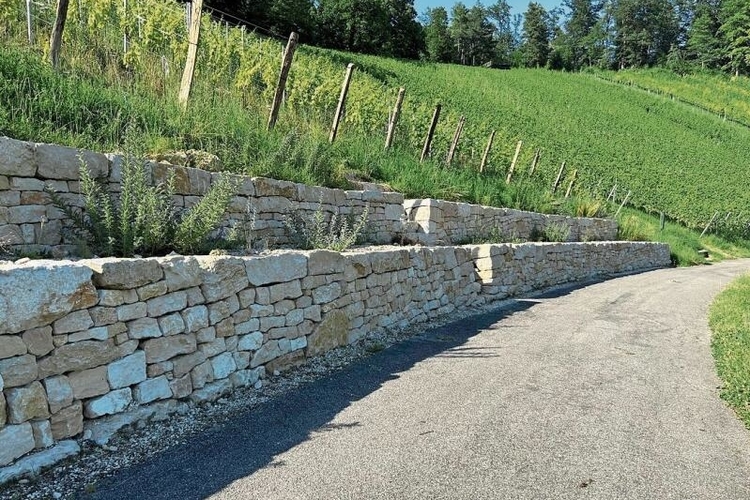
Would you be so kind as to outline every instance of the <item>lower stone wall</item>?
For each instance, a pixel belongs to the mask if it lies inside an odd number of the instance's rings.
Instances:
[[[499,235],[508,240],[534,240],[535,234],[541,234],[548,225],[554,224],[567,226],[570,230],[568,241],[611,241],[617,239],[618,226],[616,220],[591,218],[578,218],[556,215],[548,215],[511,209],[485,206],[431,199],[411,199],[404,201],[406,219],[417,225],[406,234],[408,238],[423,244],[442,244],[446,245],[457,244],[473,239]]]
[[[306,358],[355,341],[381,329],[426,321],[464,306],[480,304],[536,288],[613,273],[648,269],[670,264],[667,245],[647,243],[580,243],[437,247],[383,248],[344,253],[288,251],[253,257],[212,256],[82,260],[77,262],[31,261],[20,265],[0,264],[0,483],[78,453],[80,437],[103,445],[116,430],[138,421],[163,419],[189,405],[210,401],[239,387],[260,386],[265,375],[304,362]]]

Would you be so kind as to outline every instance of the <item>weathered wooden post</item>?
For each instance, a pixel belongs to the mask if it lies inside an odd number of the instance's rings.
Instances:
[[[556,178],[552,187],[552,193],[554,194],[556,191],[560,183],[565,167],[566,163],[567,162],[563,161]]]
[[[190,19],[190,26],[188,44],[188,54],[182,78],[179,94],[179,101],[183,108],[187,107],[187,103],[190,95],[196,60],[198,44],[200,35],[201,13],[203,0],[193,0]]]
[[[123,55],[127,54],[128,50],[129,43],[128,38],[128,28],[126,23],[123,23],[124,27],[123,36]],[[123,19],[127,19],[127,0],[123,0]]]
[[[496,132],[494,129],[490,134],[487,145],[484,151],[480,165],[480,169],[479,170],[481,174],[486,166],[488,158],[494,139]]]
[[[354,67],[353,62],[348,64],[337,107],[329,138],[330,143],[334,142],[337,134],[343,112],[352,74]]]
[[[533,176],[538,165],[541,155],[541,149],[537,149],[530,168],[529,173],[528,172],[529,177]]]
[[[450,166],[454,157],[461,134],[464,126],[465,120],[465,116],[461,115],[455,131],[451,145],[449,149],[448,155],[446,159],[446,164]]]
[[[267,128],[269,131],[273,129],[277,120],[284,93],[289,71],[291,66],[298,39],[298,33],[292,32],[289,37],[283,56],[279,77],[270,112]]]
[[[506,184],[510,184],[520,153],[524,141],[519,141],[517,145],[515,153],[506,178]]]
[[[53,68],[57,69],[59,62],[59,55],[61,47],[63,33],[68,11],[69,0],[58,0],[56,12],[56,17],[51,36],[50,45],[50,58]]]
[[[27,24],[27,28],[28,42],[30,45],[33,43],[32,22],[31,4],[31,0],[26,0],[26,8]]]
[[[571,180],[568,187],[566,191],[565,198],[569,198],[572,192],[572,189],[577,178],[577,169],[573,171]]]
[[[719,215],[719,211],[717,211],[713,216],[702,232],[700,236],[701,237],[703,237],[707,232],[710,227],[718,216]]]
[[[423,148],[420,159],[420,163],[424,161],[430,151],[431,145],[438,120],[440,115],[441,109],[441,104],[437,104],[433,114],[431,122],[425,142]]]
[[[623,200],[621,204],[616,212],[615,217],[616,218],[619,214],[628,201],[632,193],[633,192],[629,191],[628,192],[626,196]]]
[[[660,213],[660,221],[659,228],[660,226],[660,231],[663,231],[665,228],[665,214],[662,210]]]
[[[395,106],[392,114],[388,124],[387,135],[385,145],[385,149],[388,150],[392,146],[396,127],[398,121],[400,117],[405,91],[403,87],[399,89],[399,90]]]

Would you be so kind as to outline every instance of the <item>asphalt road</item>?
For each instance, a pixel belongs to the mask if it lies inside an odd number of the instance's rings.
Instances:
[[[660,270],[511,302],[500,310],[439,328],[397,345],[257,409],[223,428],[217,429],[100,484],[93,498],[120,499],[399,499],[403,498],[498,499],[750,499],[750,435],[717,395],[720,382],[715,373],[706,318],[708,306],[717,293],[735,277],[750,270],[748,260],[697,268]]]

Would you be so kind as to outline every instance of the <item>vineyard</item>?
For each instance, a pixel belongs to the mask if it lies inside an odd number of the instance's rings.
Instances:
[[[590,201],[610,196],[621,202],[629,192],[629,204],[697,228],[713,220],[725,233],[747,237],[750,201],[748,163],[745,147],[750,141],[750,130],[659,96],[603,81],[591,75],[531,70],[508,71],[400,61],[300,46],[293,62],[277,127],[268,133],[265,124],[278,77],[284,40],[263,37],[214,12],[203,15],[194,88],[185,112],[176,101],[188,43],[185,11],[179,3],[145,0],[83,0],[71,3],[58,73],[44,63],[55,6],[46,0],[33,2],[30,41],[24,0],[0,3],[0,135],[106,150],[119,149],[127,125],[135,123],[148,152],[197,148],[217,154],[227,169],[305,182],[345,187],[351,178],[384,182],[410,196],[428,196],[536,210],[575,213]],[[702,101],[707,106],[726,106],[722,98],[735,103],[735,112],[741,109],[742,85],[728,82],[723,91],[703,96],[699,81],[680,86],[656,75],[672,92]],[[335,110],[346,65],[352,61],[356,67],[349,92],[343,124],[336,142],[329,145],[327,134]],[[383,152],[386,126],[400,86],[407,90],[393,151]],[[430,158],[422,164],[418,158],[437,102],[442,106]],[[563,161],[566,165],[561,184],[566,189],[577,174],[571,200],[561,200],[564,188],[554,198],[549,191]],[[466,117],[454,162],[447,167],[445,158],[461,116]],[[513,181],[506,186],[506,176],[519,140],[523,142]],[[478,170],[489,134],[497,131],[484,172]],[[536,151],[542,152],[534,176],[527,175]],[[656,73],[623,73],[622,78],[650,77]]]

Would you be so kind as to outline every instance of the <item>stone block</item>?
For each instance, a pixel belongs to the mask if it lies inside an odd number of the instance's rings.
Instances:
[[[35,444],[35,448],[40,449],[51,447],[54,443],[54,439],[52,435],[50,421],[48,420],[39,421],[31,422]]]
[[[210,360],[212,366],[214,379],[218,380],[226,378],[237,369],[234,359],[231,353],[226,352],[215,357]]]
[[[45,419],[49,417],[49,410],[45,390],[40,382],[36,381],[26,386],[7,389],[4,391],[7,405],[8,422],[11,424],[19,424],[34,419]]]
[[[17,206],[21,204],[21,196],[19,191],[4,191],[0,193],[0,206],[5,207],[6,209],[4,213],[4,222],[8,223],[10,219],[10,210],[8,210],[8,207],[12,207]]]
[[[156,400],[165,399],[172,397],[172,391],[169,382],[165,376],[161,376],[153,379],[146,380],[137,385],[133,390],[133,396],[137,404],[146,404]]]
[[[196,258],[192,257],[177,256],[159,259],[159,263],[164,273],[164,278],[169,292],[180,290],[201,285],[201,268]]]
[[[266,373],[273,374],[277,371],[281,372],[289,369],[295,366],[299,366],[305,362],[305,356],[304,351],[300,350],[295,350],[297,351],[289,352],[270,361],[265,365]]]
[[[185,323],[182,317],[179,313],[174,313],[158,319],[159,326],[164,336],[169,336],[178,334],[186,331]]]
[[[69,406],[73,403],[74,397],[74,391],[67,376],[56,376],[44,379],[44,385],[46,390],[50,412],[55,413],[59,412],[61,409]]]
[[[209,323],[213,325],[229,317],[239,309],[239,302],[236,295],[232,294],[227,300],[222,300],[209,305],[208,307],[209,317]]]
[[[164,184],[171,181],[175,193],[180,194],[193,194],[188,173],[188,169],[183,166],[179,166],[162,163],[156,163],[152,168],[153,181],[155,185]]]
[[[0,485],[26,476],[38,476],[44,469],[52,466],[80,452],[80,446],[74,440],[67,440],[59,443],[52,448],[32,454],[17,461],[11,466],[0,469]]]
[[[150,299],[164,295],[167,293],[167,286],[166,281],[161,281],[149,284],[139,288],[136,290],[139,301],[146,301]]]
[[[26,354],[28,355],[19,356],[0,360],[0,377],[4,382],[5,388],[16,387],[25,385],[37,379],[38,373],[38,366],[35,356]],[[0,337],[3,340],[7,337]]]
[[[34,144],[5,137],[0,137],[0,175],[6,176],[23,177],[34,177],[37,171],[37,166],[34,153]]]
[[[223,379],[218,381],[209,383],[200,389],[193,392],[190,396],[191,401],[197,404],[202,404],[213,401],[226,394],[232,390],[232,382],[228,379]]]
[[[285,353],[279,345],[279,341],[275,340],[269,340],[268,342],[264,343],[251,359],[250,367],[254,368],[258,366],[263,365]]]
[[[16,225],[0,225],[0,241],[4,241],[6,245],[20,245],[24,244],[24,239],[20,227]],[[0,308],[0,314],[2,314],[2,308]]]
[[[219,337],[215,339],[210,342],[206,343],[200,345],[199,350],[208,358],[212,357],[226,351],[226,342],[224,338]]]
[[[248,334],[248,333],[259,330],[260,326],[260,321],[258,318],[254,318],[242,323],[235,324],[235,334],[238,335]]]
[[[205,362],[207,358],[205,354],[200,351],[196,351],[196,352],[182,356],[178,356],[172,359],[173,369],[173,373],[175,377],[181,377],[184,375],[189,373],[195,367]]]
[[[216,331],[214,327],[206,327],[208,328],[203,328],[196,333],[196,338],[198,343],[205,343],[213,341],[216,337]]]
[[[159,297],[153,298],[147,301],[148,312],[148,316],[153,317],[162,316],[169,313],[182,310],[187,307],[187,295],[185,291],[177,291]]]
[[[250,352],[232,352],[236,365],[238,370],[244,370],[249,367],[250,361]]]
[[[104,259],[93,259],[85,262],[93,271],[93,281],[98,288],[114,289],[118,290],[135,289],[151,283],[157,282],[163,278],[163,271],[156,259],[133,259],[108,258]]]
[[[194,334],[184,334],[158,338],[148,340],[143,343],[143,349],[146,355],[146,359],[148,363],[154,363],[168,360],[180,354],[189,354],[196,351],[197,347],[196,339]]]
[[[8,212],[8,222],[11,224],[27,224],[40,223],[43,217],[46,218],[47,214],[47,207],[43,205],[21,205],[17,206],[10,206]]]
[[[294,280],[292,281],[269,286],[270,302],[273,303],[286,299],[295,299],[302,296],[301,284],[300,280]]]
[[[37,173],[39,177],[50,179],[79,180],[79,170],[83,163],[93,177],[107,177],[109,169],[109,162],[105,155],[98,153],[50,144],[36,144],[36,159],[38,167]]]
[[[46,355],[53,350],[52,333],[52,328],[49,326],[45,326],[28,330],[22,334],[22,339],[26,346],[29,353],[39,357]]]
[[[55,440],[60,440],[75,436],[79,434],[83,431],[83,407],[81,401],[75,401],[72,405],[67,407],[52,415],[50,418],[52,433]]]
[[[203,388],[206,384],[213,381],[213,368],[209,360],[195,367],[191,372],[191,377],[192,385],[194,389],[199,389]]]
[[[127,323],[128,332],[128,336],[133,339],[157,338],[162,336],[162,331],[156,318],[140,318],[135,320],[134,320]]]
[[[122,349],[118,349],[113,340],[103,341],[90,340],[78,342],[74,344],[67,344],[57,348],[50,355],[39,362],[39,378],[45,378],[53,375],[57,375],[72,371],[81,371],[106,364],[120,357]]]
[[[192,333],[209,326],[208,310],[206,306],[201,305],[189,308],[181,312],[181,314],[185,324],[185,329],[188,333]]]
[[[101,327],[91,328],[87,330],[81,331],[68,335],[68,343],[72,343],[81,341],[86,340],[107,340],[109,337],[109,329],[103,326]]]
[[[308,275],[323,275],[343,273],[346,263],[346,259],[338,252],[326,250],[316,250],[309,253],[308,260]]]
[[[95,289],[91,281],[91,270],[82,265],[71,263],[48,261],[36,261],[9,268],[0,269],[0,334],[15,333],[49,324],[73,311],[94,306],[98,299]]]
[[[140,383],[147,379],[146,370],[146,355],[144,351],[136,351],[135,353],[120,360],[115,361],[109,364],[107,368],[107,378],[112,389],[117,389]]]
[[[341,296],[341,286],[337,281],[329,284],[318,287],[312,291],[312,297],[315,304],[325,304],[331,302]]]
[[[72,389],[74,398],[79,400],[99,396],[110,391],[110,386],[107,380],[107,366],[101,366],[92,369],[69,373],[67,378]]]
[[[124,322],[146,317],[148,312],[147,304],[143,302],[137,302],[135,303],[118,306],[116,309],[117,321]]]
[[[254,286],[258,286],[275,283],[281,283],[303,278],[307,275],[307,258],[304,254],[291,252],[261,257],[249,258],[245,260],[248,281]]]
[[[0,390],[0,428],[6,425],[7,421],[7,405],[6,400],[4,394]]]
[[[293,339],[290,340],[290,350],[293,351],[299,350],[304,348],[307,347],[307,337],[303,336]]]
[[[88,329],[94,325],[93,321],[88,311],[84,309],[72,312],[65,316],[59,319],[53,323],[53,331],[55,335],[77,332]]]
[[[6,336],[0,337],[0,360],[3,359],[23,355],[27,353],[27,347],[21,337],[8,335]]]
[[[99,304],[100,306],[115,307],[125,304],[133,303],[138,301],[138,296],[135,290],[111,290],[104,289],[98,290]]]
[[[251,386],[257,383],[260,378],[260,373],[265,369],[262,367],[251,370],[240,370],[231,374],[229,379],[234,387],[246,387]]]
[[[0,430],[0,443],[4,444],[0,448],[0,466],[4,466],[12,462],[18,458],[33,450],[35,446],[33,431],[31,424],[27,422],[19,425],[8,425]]]
[[[84,405],[84,415],[88,418],[97,418],[106,415],[110,415],[122,412],[126,409],[133,400],[131,390],[127,388],[117,390],[113,391],[103,396],[89,400]]]
[[[248,287],[248,280],[243,259],[233,257],[219,256],[200,256],[198,261],[202,270],[201,277],[201,284],[200,288],[207,302],[213,302],[227,298]]]
[[[286,198],[289,200],[297,200],[297,184],[291,182],[261,177],[255,177],[251,179],[255,189],[255,196],[260,198],[265,197],[281,197]]]
[[[247,335],[240,337],[238,345],[238,349],[242,351],[254,351],[258,350],[262,346],[263,340],[263,335],[261,332],[257,331]]]
[[[228,319],[223,320],[215,325],[216,337],[229,337],[235,335],[234,324],[231,318],[226,318]]]
[[[192,392],[192,382],[189,374],[180,378],[176,378],[169,382],[169,385],[172,392],[172,397],[179,399],[185,398],[189,396]]]
[[[350,327],[350,321],[347,315],[343,312],[338,310],[328,313],[308,339],[307,351],[306,353],[308,357],[316,356],[337,347],[347,344]]]

